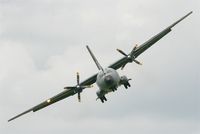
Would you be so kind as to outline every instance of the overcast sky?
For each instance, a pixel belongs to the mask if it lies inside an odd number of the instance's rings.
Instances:
[[[200,12],[200,1],[198,0],[129,0],[83,0],[0,0],[0,116],[0,134],[53,134],[57,133],[62,134],[70,133],[77,134],[119,134],[123,133],[130,134],[200,134],[200,90],[200,58],[200,40],[199,36]],[[66,99],[35,113],[30,113],[7,124],[8,119],[26,110],[48,98],[53,96],[62,91],[64,86],[71,86],[76,84],[76,72],[79,71],[82,80],[92,75],[98,71],[86,49],[85,46],[89,45],[95,54],[100,63],[105,67],[117,60],[122,56],[116,50],[117,47],[129,53],[135,44],[141,44],[151,37],[159,32],[187,13],[191,10],[195,12],[192,15],[179,24],[165,37],[137,58],[142,62],[142,66],[134,64],[128,64],[123,71],[119,70],[120,75],[126,75],[133,79],[131,82],[132,87],[126,90],[122,87],[118,88],[118,91],[107,95],[108,102],[104,104],[96,100],[96,94],[97,86],[86,90],[82,94],[82,102],[78,104],[77,96],[73,96]]]

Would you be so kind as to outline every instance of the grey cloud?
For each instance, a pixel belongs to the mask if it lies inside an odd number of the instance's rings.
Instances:
[[[188,134],[186,133],[198,134],[200,131],[199,101],[200,77],[199,69],[200,65],[199,54],[199,26],[200,20],[198,15],[199,11],[199,1],[160,1],[156,0],[144,1],[121,0],[113,1],[99,1],[87,0],[83,2],[73,0],[61,1],[63,0],[54,1],[40,0],[28,1],[22,0],[14,1],[1,0],[0,5],[0,105],[1,109],[0,116],[0,132],[9,134],[16,133],[115,133],[137,133],[141,134],[150,133],[177,133]],[[97,86],[89,90],[83,92],[83,102],[79,104],[75,95],[36,113],[30,113],[11,123],[6,123],[7,119],[16,114],[21,112],[62,91],[64,86],[75,84],[75,72],[79,71],[82,79],[86,78],[96,72],[97,70],[85,48],[85,44],[89,44],[99,60],[104,67],[121,57],[114,49],[119,48],[129,52],[136,43],[141,44],[149,38],[160,31],[190,10],[195,11],[192,15],[174,28],[172,32],[139,57],[137,59],[144,63],[142,67],[134,64],[127,65],[126,69],[118,72],[133,78],[132,84],[132,88],[125,90],[121,86],[117,92],[108,95],[109,101],[103,105],[99,102],[95,102]]]

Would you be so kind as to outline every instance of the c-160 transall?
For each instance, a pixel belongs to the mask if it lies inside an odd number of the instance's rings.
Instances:
[[[124,56],[106,68],[103,68],[99,63],[94,55],[90,49],[88,45],[86,47],[99,70],[99,72],[81,82],[80,83],[79,73],[77,73],[77,85],[73,86],[64,87],[65,90],[58,94],[33,107],[26,111],[8,120],[9,121],[13,120],[27,113],[32,111],[35,112],[52,104],[63,99],[76,94],[78,95],[78,100],[81,101],[81,93],[84,89],[92,87],[92,84],[96,83],[99,89],[96,94],[97,94],[97,99],[98,99],[103,103],[108,100],[107,99],[105,95],[107,94],[107,93],[116,91],[118,87],[122,85],[126,88],[130,87],[131,86],[129,82],[131,79],[124,75],[125,76],[120,76],[116,70],[120,68],[122,69],[127,65],[125,64],[134,62],[140,65],[142,64],[140,62],[136,60],[137,57],[159,40],[170,32],[174,26],[191,14],[193,13],[189,11],[189,13],[159,33],[151,38],[141,45],[140,46],[136,45],[134,47],[130,53],[128,54],[119,49],[116,50]]]

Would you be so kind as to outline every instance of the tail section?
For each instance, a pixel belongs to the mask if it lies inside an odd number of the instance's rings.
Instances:
[[[99,63],[94,55],[90,49],[88,45],[86,47],[90,54],[98,69],[103,71],[103,69],[101,65]]]

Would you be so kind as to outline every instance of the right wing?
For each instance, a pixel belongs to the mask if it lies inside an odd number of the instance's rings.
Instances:
[[[35,112],[46,107],[59,101],[73,95],[77,93],[78,92],[76,92],[73,90],[64,90],[64,91],[56,95],[55,96],[48,99],[37,105],[22,113],[8,120],[8,122],[13,120],[27,113],[32,111]],[[96,74],[92,76],[80,83],[80,85],[93,85],[91,84],[95,83],[97,74]]]
[[[191,14],[192,14],[192,11],[190,12],[181,18],[165,29],[153,37],[151,38],[147,41],[138,47],[134,54],[135,58],[137,57],[146,50],[162,38],[170,32],[171,32],[172,28],[187,17]]]

